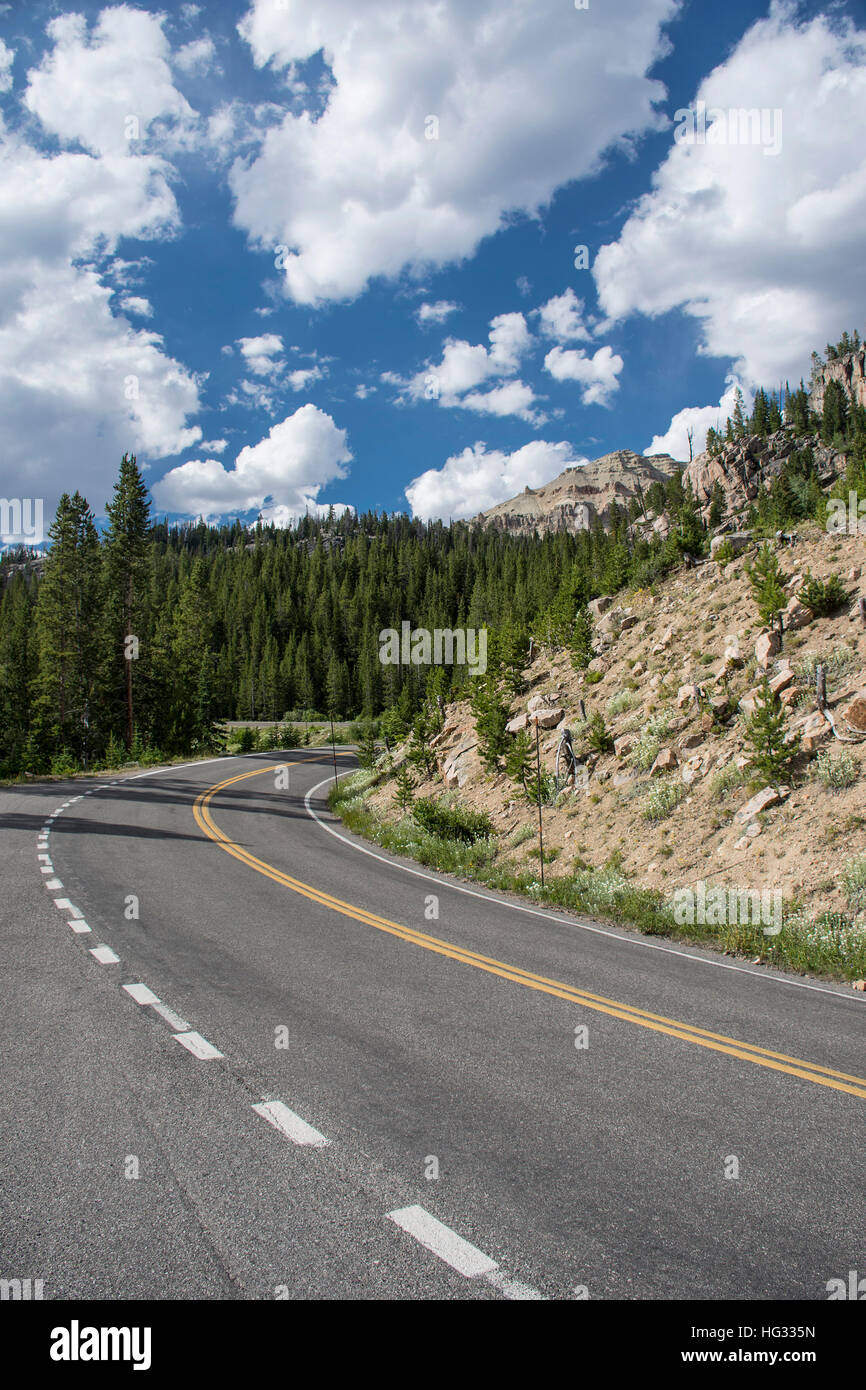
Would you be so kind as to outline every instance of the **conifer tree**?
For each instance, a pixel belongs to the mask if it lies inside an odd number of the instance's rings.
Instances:
[[[147,490],[134,455],[124,454],[112,501],[105,504],[109,523],[104,542],[105,609],[109,639],[108,661],[112,682],[124,691],[126,749],[131,749],[135,732],[134,671],[140,660],[149,658],[141,651],[145,623],[151,553],[149,545],[150,505]]]

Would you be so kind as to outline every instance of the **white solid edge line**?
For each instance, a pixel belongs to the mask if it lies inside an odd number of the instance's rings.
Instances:
[[[142,1005],[158,1004],[160,1001],[157,995],[150,990],[144,983],[129,983],[122,986],[123,990],[128,993],[137,1004]]]
[[[493,1273],[498,1269],[497,1263],[429,1213],[421,1206],[416,1204],[387,1213],[388,1218],[462,1276],[470,1279]]]
[[[770,972],[761,972],[724,961],[704,958],[685,950],[645,940],[641,937],[619,932],[615,929],[595,926],[564,915],[556,914],[509,901],[490,893],[484,893],[410,867],[352,841],[324,822],[310,804],[310,798],[319,788],[333,780],[332,776],[323,779],[306,793],[304,804],[309,815],[327,832],[351,848],[403,872],[466,895],[518,912],[577,928],[601,936],[610,937],[627,944],[678,956],[699,964],[745,974],[757,979],[826,994],[851,1002],[852,996],[841,991],[808,983]],[[347,769],[338,776],[346,777],[358,769]]]
[[[272,1101],[254,1104],[251,1108],[287,1138],[297,1145],[303,1146],[322,1147],[329,1145],[330,1141],[323,1135],[294,1112],[281,1101]]]
[[[182,1033],[173,1033],[173,1038],[187,1049],[192,1055],[201,1060],[222,1058],[223,1054],[198,1033],[193,1031]]]

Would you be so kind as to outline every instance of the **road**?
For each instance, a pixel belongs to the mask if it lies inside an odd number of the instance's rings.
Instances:
[[[4,988],[0,1277],[43,1279],[45,1299],[827,1299],[826,1282],[866,1268],[864,999],[843,986],[778,974],[721,956],[595,925],[467,886],[375,850],[345,831],[327,809],[329,749],[222,759],[143,774],[4,788],[0,794],[3,905],[0,950]]]

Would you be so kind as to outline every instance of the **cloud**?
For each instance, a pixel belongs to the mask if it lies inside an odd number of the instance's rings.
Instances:
[[[199,39],[194,40],[181,47],[175,54],[173,58],[173,64],[184,72],[191,75],[202,75],[208,72],[214,64],[215,54],[215,46],[210,36],[205,36]]]
[[[476,388],[493,379],[507,377],[516,373],[533,340],[523,315],[517,312],[499,315],[490,322],[489,347],[451,338],[446,340],[439,365],[428,364],[406,382],[392,373],[384,373],[381,380],[401,384],[404,397],[415,400],[436,398],[443,407],[459,406],[494,414],[516,413],[526,417],[526,411],[534,396],[530,387],[514,382],[512,389],[479,394]],[[508,402],[514,403],[514,411],[505,408]]]
[[[732,372],[746,384],[773,387],[785,379],[798,380],[813,348],[851,327],[852,308],[866,299],[866,261],[862,254],[862,230],[866,217],[866,163],[862,143],[850,135],[861,126],[866,89],[866,33],[840,17],[819,16],[799,23],[791,6],[774,3],[768,17],[753,25],[730,54],[700,85],[696,96],[710,108],[765,108],[782,112],[782,149],[768,158],[759,144],[675,143],[653,178],[653,186],[627,220],[617,241],[599,249],[594,267],[600,302],[608,316],[618,320],[636,312],[653,316],[678,308],[698,321],[701,351],[732,363]]]
[[[275,376],[284,369],[285,363],[279,355],[283,350],[282,338],[276,334],[270,333],[253,337],[236,340],[246,365],[255,375],[268,376]]]
[[[289,373],[286,378],[288,385],[295,391],[305,390],[310,384],[322,378],[325,374],[320,366],[315,365],[309,368],[298,368]]]
[[[12,77],[11,70],[15,55],[15,50],[11,49],[0,38],[0,92],[11,91],[12,83]]]
[[[160,511],[212,519],[267,508],[265,515],[298,516],[319,508],[316,498],[321,489],[335,479],[346,477],[345,465],[352,459],[345,430],[338,428],[331,416],[308,403],[271,428],[267,437],[241,450],[231,470],[215,459],[192,460],[170,470],[151,490]]]
[[[225,439],[216,439],[208,441],[201,441],[198,447],[201,453],[209,452],[221,454],[227,446],[228,441]]]
[[[647,448],[643,451],[645,455],[665,453],[678,460],[687,461],[689,457],[688,430],[693,430],[693,452],[695,456],[705,450],[707,429],[711,428],[724,431],[725,420],[733,414],[737,384],[734,379],[729,384],[718,405],[714,406],[684,408],[674,415],[666,432],[655,436]]]
[[[434,303],[424,302],[417,308],[415,316],[420,326],[430,323],[441,324],[453,313],[457,311],[459,307],[455,302],[440,300]]]
[[[565,468],[587,460],[573,457],[571,446],[565,442],[555,443],[537,440],[529,443],[509,454],[498,450],[488,451],[482,441],[449,458],[440,470],[430,469],[413,480],[405,490],[413,515],[428,519],[456,519],[470,517],[518,494],[527,486],[540,486],[558,475]]]
[[[162,29],[163,18],[121,5],[103,10],[89,38],[85,16],[72,13],[53,20],[46,27],[54,47],[30,73],[23,103],[65,146],[80,144],[94,153],[119,156],[130,153],[130,147],[147,142],[150,135],[165,147],[189,143],[197,114],[173,84],[170,66],[170,47]]]
[[[361,383],[355,387],[354,395],[359,399],[363,401],[369,396],[375,393],[376,389],[375,386],[373,386]]]
[[[151,58],[164,42],[157,20],[119,8],[102,14],[95,69],[82,18],[71,15],[48,26],[52,46],[29,76],[23,100],[35,118],[63,144],[83,144],[108,153],[36,149],[22,131],[8,132],[0,121],[0,449],[8,491],[42,496],[49,511],[72,477],[100,514],[123,452],[134,450],[142,463],[187,449],[201,437],[200,429],[187,423],[198,409],[200,380],[167,352],[161,335],[129,325],[119,291],[137,282],[150,260],[144,255],[130,262],[115,253],[121,239],[158,240],[174,236],[181,222],[169,181],[174,172],[163,157],[117,140],[112,112],[128,107],[133,94],[148,114],[181,109]],[[130,294],[127,312],[143,312],[144,296]],[[115,95],[87,86],[101,75]],[[110,308],[114,294],[119,295],[117,314]]]
[[[459,399],[456,403],[460,407],[484,414],[489,414],[502,417],[513,415],[533,423],[541,423],[545,417],[530,409],[536,397],[531,387],[519,380],[515,380],[485,392],[473,392]]]
[[[120,307],[125,312],[135,314],[141,317],[148,318],[153,317],[153,310],[152,306],[147,298],[141,296],[125,295],[120,301]]]
[[[575,340],[589,340],[591,335],[583,321],[584,302],[576,296],[572,288],[568,287],[561,295],[552,297],[536,311],[539,318],[540,328],[543,335],[562,343]]]
[[[416,274],[465,258],[519,209],[535,215],[561,184],[596,172],[606,151],[665,124],[653,107],[664,97],[664,86],[646,75],[666,46],[660,27],[677,12],[677,0],[609,0],[586,15],[559,0],[472,0],[365,0],[362,23],[355,0],[293,0],[290,16],[271,0],[255,0],[238,26],[258,68],[268,65],[294,79],[296,66],[322,51],[330,80],[323,111],[287,111],[251,159],[236,162],[231,173],[236,223],[261,247],[285,246],[285,291],[303,304],[357,296],[373,276],[397,277],[405,268]]]
[[[547,354],[544,360],[544,369],[558,381],[576,381],[582,384],[582,403],[607,405],[611,395],[619,388],[618,376],[624,365],[622,358],[606,345],[598,349],[590,358],[583,350],[554,347]]]

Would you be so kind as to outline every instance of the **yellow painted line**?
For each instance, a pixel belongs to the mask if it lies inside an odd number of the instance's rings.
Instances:
[[[192,812],[203,833],[236,859],[275,882],[327,908],[417,946],[510,981],[608,1015],[737,1058],[866,1099],[866,1078],[855,1076],[723,1035],[568,985],[478,953],[395,922],[340,899],[275,868],[232,841],[214,822],[209,808],[212,797],[237,783],[273,770],[270,764],[231,777],[209,788],[197,798]]]

